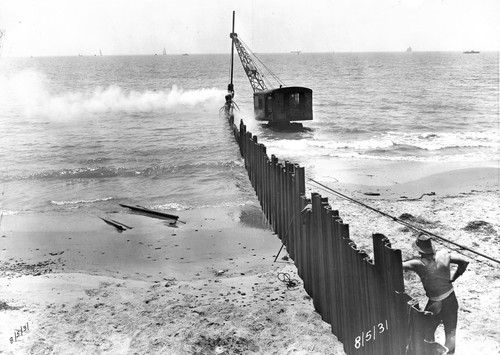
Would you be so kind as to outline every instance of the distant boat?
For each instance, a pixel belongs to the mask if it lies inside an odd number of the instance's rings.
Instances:
[[[164,47],[163,51],[163,55],[164,55],[168,54],[166,52],[166,50]]]
[[[302,51],[290,51],[290,53],[299,55],[301,52]]]
[[[406,51],[407,52],[412,52],[412,50],[411,46],[407,48]]]
[[[183,54],[181,55],[183,56],[188,56],[190,54],[185,53]]]
[[[103,55],[100,49],[99,50],[100,56],[102,56]]]
[[[477,54],[481,52],[478,51],[470,50],[468,51],[464,51],[463,54]]]

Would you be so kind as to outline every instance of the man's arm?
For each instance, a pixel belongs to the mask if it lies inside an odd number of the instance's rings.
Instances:
[[[403,270],[407,270],[416,271],[417,266],[418,262],[419,261],[412,259],[414,260],[409,260],[402,263],[403,269]]]
[[[458,266],[455,272],[450,281],[451,282],[453,282],[465,272],[467,268],[469,263],[469,259],[464,256],[460,254],[454,253],[452,253],[451,256],[450,262],[458,265]]]

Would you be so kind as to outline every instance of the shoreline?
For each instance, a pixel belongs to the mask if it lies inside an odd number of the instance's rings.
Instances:
[[[419,180],[433,177],[435,175],[451,173],[469,169],[478,171],[483,170],[500,171],[500,161],[438,162],[403,161],[385,160],[355,159],[335,158],[330,158],[320,161],[315,165],[310,167],[317,180],[348,185],[355,185],[372,186],[377,187],[402,185],[411,183]]]
[[[252,354],[343,354],[342,345],[331,332],[330,328],[315,311],[311,300],[301,286],[290,291],[277,277],[278,272],[286,272],[302,284],[292,260],[283,260],[285,249],[276,263],[272,262],[282,243],[270,228],[257,203],[237,208],[171,211],[187,224],[170,225],[162,220],[118,210],[103,215],[134,227],[121,233],[94,215],[83,213],[52,213],[4,216],[0,238],[0,314],[5,321],[0,328],[0,346],[6,354],[27,353],[126,353],[227,354],[240,352]],[[366,203],[397,217],[405,213],[416,218],[412,223],[484,253],[500,258],[500,218],[498,169],[474,168],[449,171],[400,184],[375,188],[370,185],[341,185],[342,189]],[[494,325],[500,323],[500,279],[497,265],[474,259],[468,270],[455,284],[460,305],[457,335],[457,354],[493,353],[500,350],[500,333]],[[350,227],[351,238],[361,247],[371,251],[371,233],[382,233],[388,236],[394,248],[401,249],[404,260],[412,257],[412,233],[399,225],[337,198],[330,198],[330,203]],[[424,306],[425,299],[420,282],[415,275],[405,274],[405,291]],[[12,327],[29,323],[30,331],[11,344]],[[435,195],[414,199],[400,199],[403,193],[410,197],[426,191],[435,191]],[[488,224],[472,230],[466,228],[469,222],[484,221]],[[368,191],[379,191],[381,196],[364,195]]]
[[[414,179],[400,183],[378,185],[347,183],[338,183],[345,190],[355,193],[379,193],[381,198],[389,198],[402,200],[405,199],[410,200],[421,199],[423,193],[432,193],[442,197],[473,192],[496,191],[500,190],[500,168],[488,167],[482,167],[478,168],[469,168],[450,170],[446,170],[442,172],[422,176],[418,175]],[[373,197],[377,195],[370,195]]]

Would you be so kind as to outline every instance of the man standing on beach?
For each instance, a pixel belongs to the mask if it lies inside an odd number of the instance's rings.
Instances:
[[[452,283],[460,276],[464,273],[469,263],[468,259],[462,255],[444,250],[436,251],[430,237],[421,232],[413,244],[413,248],[420,253],[420,258],[403,262],[403,269],[416,272],[420,278],[429,300],[426,306],[425,310],[433,313],[426,328],[424,336],[427,341],[434,341],[435,330],[441,322],[443,323],[446,337],[445,345],[448,349],[447,354],[455,354],[455,344],[458,304]],[[451,263],[459,265],[450,280],[451,271],[450,266]]]

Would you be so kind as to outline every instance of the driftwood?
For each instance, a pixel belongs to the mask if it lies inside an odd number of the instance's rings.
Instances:
[[[131,209],[131,210],[145,214],[163,218],[172,219],[176,221],[178,220],[179,216],[174,215],[149,209],[139,205],[135,205],[119,204],[120,206]]]
[[[106,223],[113,226],[114,227],[121,232],[127,230],[122,224],[117,223],[113,221],[102,217],[98,217]]]

